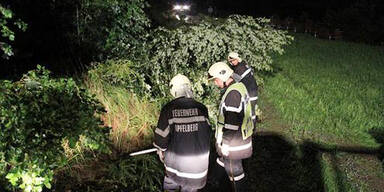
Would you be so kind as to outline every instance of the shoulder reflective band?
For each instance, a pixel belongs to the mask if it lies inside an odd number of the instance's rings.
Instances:
[[[238,181],[245,177],[245,174],[244,173],[238,176],[234,177],[229,176],[229,179],[232,181]]]
[[[176,118],[169,119],[168,122],[169,124],[178,123],[191,123],[204,121],[208,121],[208,119],[204,116],[194,116],[192,117]]]
[[[247,69],[241,76],[241,80],[242,79],[252,71],[252,69],[251,68]]]
[[[161,128],[156,128],[155,133],[156,133],[161,136],[165,138],[166,137],[167,137],[170,131],[170,129],[168,125],[167,128],[164,130],[159,129]]]
[[[182,172],[172,168],[165,166],[167,171],[171,172],[175,174],[180,177],[195,179],[199,179],[205,177],[207,174],[208,170],[203,171],[205,172],[197,173],[190,173]]]

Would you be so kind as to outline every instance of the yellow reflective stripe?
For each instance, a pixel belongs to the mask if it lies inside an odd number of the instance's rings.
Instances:
[[[245,176],[244,172],[243,174],[239,175],[240,176],[233,177],[229,176],[229,179],[232,181],[238,181],[244,178]]]
[[[156,133],[161,136],[165,138],[166,137],[167,137],[170,131],[170,129],[168,125],[167,128],[164,130],[159,129],[161,128],[156,128],[155,133]]]
[[[192,173],[182,172],[172,168],[165,166],[167,171],[171,172],[175,174],[180,177],[195,179],[199,179],[205,177],[207,175],[208,169],[203,172],[197,173]]]

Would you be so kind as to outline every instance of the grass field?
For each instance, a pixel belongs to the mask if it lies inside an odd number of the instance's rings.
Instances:
[[[292,132],[295,136],[320,142],[353,145],[357,144],[366,146],[377,147],[377,143],[372,134],[378,131],[384,132],[384,48],[358,44],[314,39],[312,37],[299,35],[283,56],[277,58],[275,62],[278,72],[273,78],[269,78],[266,82],[265,94],[277,108],[285,119],[292,125]]]
[[[287,179],[279,185],[287,185],[293,189],[288,191],[384,191],[384,172],[381,161],[383,156],[384,122],[384,48],[346,42],[321,40],[306,35],[295,35],[295,40],[286,50],[285,55],[276,57],[274,61],[276,73],[266,79],[263,91],[261,93],[261,106],[267,115],[261,127],[261,135],[268,133],[270,139],[276,138],[276,134],[285,136],[283,140],[290,146],[288,155],[291,159],[284,158],[281,162],[287,163],[287,168],[292,171],[281,171],[276,175],[278,179],[282,173],[288,172],[290,177],[298,178],[292,182]],[[277,147],[275,142],[265,139],[273,144],[275,150],[268,153],[287,153],[287,150],[282,150]],[[315,188],[301,188],[311,183],[315,184]],[[261,153],[265,151],[255,149]],[[269,190],[256,190],[260,191],[271,191]]]

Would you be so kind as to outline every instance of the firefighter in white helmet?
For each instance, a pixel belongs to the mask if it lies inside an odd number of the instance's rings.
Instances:
[[[163,185],[164,190],[171,191],[194,192],[204,187],[206,183],[208,168],[211,129],[209,124],[207,108],[202,104],[194,100],[189,79],[185,75],[177,74],[170,82],[171,89],[170,90],[171,94],[175,99],[166,104],[161,111],[157,127],[155,131],[155,138],[154,145],[158,150],[160,160],[164,162],[166,172]]]
[[[254,75],[252,68],[244,61],[240,58],[238,53],[234,52],[230,52],[228,56],[228,61],[231,65],[234,72],[231,77],[237,82],[241,82],[245,85],[250,96],[250,99],[252,107],[252,118],[254,122],[254,133],[256,130],[256,126],[257,118],[256,113],[258,94],[258,86],[256,81]]]
[[[230,81],[233,71],[229,66],[222,62],[219,62],[214,64],[210,67],[208,72],[215,85],[224,91],[220,104],[215,136],[216,138],[216,149],[220,157],[216,161],[218,165],[224,168],[232,184],[233,190],[234,192],[246,191],[245,176],[242,165],[242,159],[251,157],[252,153],[252,141],[253,125],[250,100],[246,87],[243,83],[239,82]]]

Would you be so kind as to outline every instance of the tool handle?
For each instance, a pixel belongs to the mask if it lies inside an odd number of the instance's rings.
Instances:
[[[158,150],[157,148],[152,148],[150,149],[143,150],[141,151],[135,152],[128,154],[131,156],[135,156],[145,154],[154,152]]]

